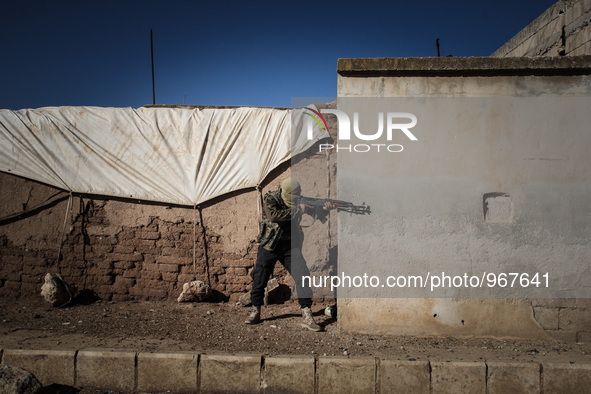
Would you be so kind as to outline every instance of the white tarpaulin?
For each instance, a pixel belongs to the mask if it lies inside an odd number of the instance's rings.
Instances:
[[[149,107],[145,108],[48,107],[39,109],[11,110],[0,110],[0,170],[74,192],[165,202],[184,205],[194,205],[235,190],[257,186],[278,165],[309,148],[317,141],[328,136],[327,132],[314,128],[315,138],[309,141],[303,131],[304,111],[246,107],[222,109],[170,108]],[[292,141],[292,123],[298,131]]]

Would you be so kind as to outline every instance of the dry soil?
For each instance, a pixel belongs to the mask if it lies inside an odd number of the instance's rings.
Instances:
[[[317,322],[323,327],[323,332],[310,332],[300,326],[301,317],[298,305],[293,301],[268,306],[263,309],[263,322],[256,325],[243,324],[249,309],[232,303],[178,303],[174,301],[146,302],[113,302],[100,300],[85,304],[80,303],[60,308],[53,308],[39,296],[19,299],[0,298],[0,348],[55,349],[111,348],[149,352],[194,351],[202,353],[250,353],[264,355],[290,355],[371,356],[404,360],[460,361],[481,360],[584,362],[591,362],[591,344],[559,342],[553,339],[538,340],[479,338],[423,337],[372,335],[348,333],[340,329],[337,321],[324,315],[324,308],[331,303],[316,303],[313,308]]]

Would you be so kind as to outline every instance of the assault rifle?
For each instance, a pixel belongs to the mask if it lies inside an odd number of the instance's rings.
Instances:
[[[302,196],[299,200],[299,203],[310,206],[316,208],[322,208],[327,202],[331,203],[336,207],[337,211],[343,211],[358,214],[371,214],[370,206],[366,206],[365,202],[361,205],[356,205],[351,202],[326,198],[318,198],[306,197]],[[326,220],[326,218],[319,218],[324,223]]]

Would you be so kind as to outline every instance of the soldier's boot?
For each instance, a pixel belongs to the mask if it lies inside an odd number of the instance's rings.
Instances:
[[[304,308],[302,308],[302,313],[303,319],[301,325],[302,327],[306,328],[311,331],[315,331],[316,332],[321,331],[322,328],[317,324],[316,323],[312,315],[312,310],[308,307]]]
[[[257,324],[261,322],[261,306],[252,306],[251,312],[244,322],[247,324]]]

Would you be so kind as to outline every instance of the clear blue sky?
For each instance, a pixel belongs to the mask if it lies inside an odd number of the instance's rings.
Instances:
[[[150,53],[150,28],[154,35],[156,104],[291,106],[291,97],[335,97],[337,86],[336,59],[366,57],[425,57],[437,55],[435,40],[440,37],[442,56],[488,56],[553,4],[556,0],[535,0],[361,1],[331,1],[301,2],[269,1],[128,1],[124,0],[80,1],[24,1],[14,0],[3,5],[0,29],[0,109],[34,108],[46,106],[86,105],[108,107],[137,107],[152,103],[152,87]]]

